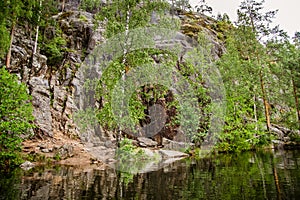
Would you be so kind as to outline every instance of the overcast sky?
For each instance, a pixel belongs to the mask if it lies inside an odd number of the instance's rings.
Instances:
[[[280,25],[280,28],[287,32],[290,36],[294,36],[295,31],[300,31],[300,0],[265,0],[265,7],[267,11],[274,10],[278,9],[279,10],[274,21],[274,25]],[[207,4],[213,8],[213,14],[216,15],[219,13],[224,14],[222,13],[227,13],[232,21],[236,20],[237,13],[236,11],[242,1],[243,0],[206,0]],[[200,0],[190,0],[191,5],[196,5]]]

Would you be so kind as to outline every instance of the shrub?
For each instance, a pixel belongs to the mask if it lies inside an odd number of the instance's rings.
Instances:
[[[16,76],[7,72],[3,66],[0,70],[0,167],[4,166],[6,168],[18,164],[20,158],[18,153],[21,149],[22,135],[27,134],[34,125],[30,122],[33,120],[32,109],[32,105],[30,101],[30,97],[27,92],[25,84],[19,84]]]

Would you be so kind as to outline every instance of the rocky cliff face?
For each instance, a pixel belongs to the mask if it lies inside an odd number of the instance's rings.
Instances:
[[[77,10],[78,4],[74,1],[69,1],[64,8],[64,11],[52,17],[62,31],[61,35],[66,40],[65,48],[67,49],[64,53],[61,61],[54,67],[47,64],[48,57],[39,49],[34,56],[32,51],[34,42],[23,27],[18,27],[13,41],[11,65],[9,71],[18,75],[21,81],[27,84],[29,91],[32,96],[32,101],[34,108],[35,123],[38,127],[34,130],[37,136],[42,137],[48,136],[51,137],[57,132],[61,132],[66,135],[71,136],[78,136],[78,130],[72,118],[72,114],[76,111],[77,107],[74,99],[74,95],[78,89],[82,87],[83,82],[78,75],[77,72],[86,55],[94,49],[94,47],[104,41],[103,34],[104,30],[100,27],[95,31],[93,21],[93,14]],[[208,27],[214,22],[207,17],[193,14],[189,14],[182,12],[178,12],[178,16],[182,22],[182,32],[190,36],[196,36],[199,31],[205,31],[214,45],[213,52],[216,58],[224,51],[224,48],[218,39],[216,31]],[[55,28],[48,27],[47,33],[55,35]]]
[[[21,81],[27,84],[29,91],[32,96],[32,101],[34,109],[35,122],[37,126],[35,133],[41,137],[46,136],[52,137],[55,132],[59,131],[71,136],[78,134],[72,118],[72,114],[76,109],[73,97],[74,90],[79,87],[80,82],[75,75],[87,52],[93,49],[95,45],[103,40],[100,32],[104,31],[100,28],[94,31],[93,16],[90,12],[70,11],[64,12],[52,17],[58,24],[62,31],[63,37],[67,42],[66,46],[69,50],[64,53],[62,62],[55,67],[47,65],[47,57],[39,51],[34,55],[32,51],[34,43],[22,27],[18,27],[13,41],[11,65],[9,71],[18,75]],[[50,26],[48,31],[56,32]]]

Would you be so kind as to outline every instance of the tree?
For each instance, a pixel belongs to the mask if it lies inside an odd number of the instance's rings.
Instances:
[[[300,125],[300,107],[299,103],[300,73],[300,53],[298,40],[295,36],[293,43],[287,38],[282,41],[275,41],[271,44],[274,50],[272,53],[276,59],[276,65],[281,69],[273,73],[279,77],[278,79],[283,82],[283,88],[285,87],[288,93],[292,93],[292,95],[294,102],[290,104],[290,99],[287,98],[289,94],[282,95],[285,97],[285,101],[284,103],[290,106],[295,108],[297,117],[298,125]]]
[[[256,36],[259,41],[262,41],[263,39],[271,34],[274,34],[274,30],[278,30],[278,27],[271,28],[270,25],[278,10],[273,11],[263,12],[264,7],[263,7],[265,0],[256,1],[254,0],[243,0],[245,1],[241,2],[240,6],[237,12],[238,16],[238,20],[236,23],[237,26],[247,26],[251,27]]]
[[[226,45],[226,52],[218,62],[218,64],[227,93],[226,97],[227,101],[227,112],[225,120],[224,132],[219,137],[220,142],[217,147],[222,151],[237,151],[248,150],[263,141],[264,133],[257,103],[257,96],[259,96],[258,89],[257,91],[259,80],[257,74],[258,73],[256,65],[248,59],[245,59],[245,55],[248,55],[251,50],[252,46],[246,45],[245,42],[251,38],[255,37],[250,30],[246,35],[244,30],[242,31],[238,29],[233,30],[227,34]]]
[[[179,9],[184,10],[184,11],[191,10],[192,7],[191,6],[189,2],[189,0],[172,0],[172,6],[174,6]]]
[[[33,120],[33,116],[32,114],[33,108],[30,101],[30,97],[27,92],[26,86],[23,84],[19,84],[16,76],[9,74],[3,66],[0,70],[0,165],[6,167],[16,164],[18,164],[18,160],[19,158],[17,152],[21,150],[21,145],[22,137],[29,134],[31,128],[33,128],[32,122]]]
[[[195,7],[197,12],[203,14],[212,14],[213,9],[212,8],[211,6],[207,5],[206,1],[204,0],[200,0],[200,1]]]
[[[241,28],[248,32],[250,27],[255,37],[247,41],[249,43],[247,44],[252,50],[246,53],[246,57],[249,61],[254,63],[258,69],[258,73],[257,74],[259,78],[260,85],[261,95],[263,102],[264,107],[266,124],[269,131],[271,127],[269,104],[266,87],[266,79],[265,81],[266,72],[268,71],[266,61],[266,49],[262,46],[258,44],[254,45],[256,39],[261,43],[265,36],[269,36],[272,32],[273,35],[275,30],[270,28],[270,24],[275,15],[277,11],[271,11],[264,13],[262,12],[264,0],[259,2],[252,0],[246,0],[241,3],[240,8],[238,11],[238,20],[236,24]],[[253,97],[256,98],[256,96]]]
[[[34,13],[33,10],[37,3],[37,0],[27,0],[23,1],[19,0],[11,1],[4,0],[6,1],[1,1],[0,6],[0,7],[4,9],[1,11],[0,18],[0,39],[5,39],[2,41],[9,44],[6,44],[2,47],[1,45],[0,50],[1,48],[0,53],[2,50],[2,53],[7,51],[6,58],[6,65],[8,69],[10,67],[11,51],[13,41],[15,32],[16,25],[20,22],[25,21],[32,19]],[[11,39],[8,39],[8,33],[10,34],[9,38]]]
[[[100,23],[105,22],[105,34],[106,38],[110,38],[119,34],[123,37],[122,41],[122,50],[123,52],[121,57],[116,59],[112,64],[110,70],[107,70],[107,74],[112,73],[110,77],[105,78],[103,74],[103,82],[101,82],[101,88],[99,89],[101,98],[101,105],[103,105],[100,110],[100,121],[104,118],[106,125],[113,127],[112,118],[113,118],[111,106],[110,107],[111,99],[111,94],[114,84],[121,78],[124,83],[125,81],[125,75],[127,71],[134,67],[137,62],[146,62],[149,58],[145,49],[145,52],[130,52],[130,45],[131,41],[127,41],[128,37],[129,31],[137,28],[155,25],[155,23],[151,23],[151,20],[157,20],[152,18],[164,11],[169,5],[165,1],[159,0],[113,0],[106,5],[100,8],[99,12],[96,15],[96,20]],[[120,129],[117,135],[118,143],[122,131]],[[141,103],[136,103],[137,108],[142,108]],[[146,56],[143,61],[139,56]],[[136,118],[138,118],[142,115],[137,115]],[[124,87],[122,92],[123,94],[125,89]],[[134,57],[136,59],[130,59]]]

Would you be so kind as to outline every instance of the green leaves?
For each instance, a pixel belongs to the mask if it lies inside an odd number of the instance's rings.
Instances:
[[[33,129],[33,125],[31,122],[33,121],[32,110],[32,106],[30,102],[30,97],[27,93],[26,85],[18,83],[16,76],[9,74],[4,67],[0,69],[0,165],[5,165],[5,163],[9,163],[13,164],[14,160],[18,160],[17,151],[20,151],[22,141],[21,136],[27,135],[32,127]]]
[[[66,40],[62,37],[59,35],[55,36],[54,37],[54,38],[48,41],[46,39],[46,42],[42,48],[42,53],[43,53],[48,57],[47,62],[47,64],[51,66],[55,66],[61,63],[62,59],[63,61],[64,54],[66,51]]]
[[[95,19],[99,22],[106,21],[106,37],[109,38],[116,34],[124,32],[128,29],[133,29],[141,27],[149,26],[152,13],[154,12],[158,14],[168,8],[168,4],[162,0],[157,0],[153,1],[149,0],[115,0],[106,6],[103,6],[100,11],[96,15]]]

